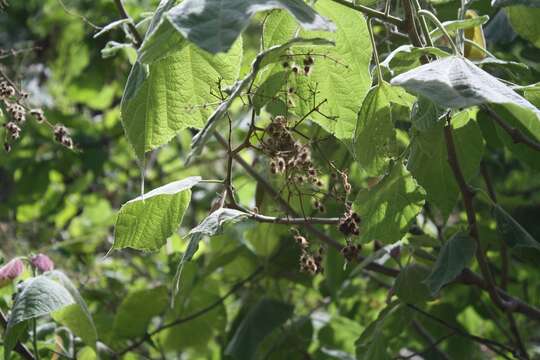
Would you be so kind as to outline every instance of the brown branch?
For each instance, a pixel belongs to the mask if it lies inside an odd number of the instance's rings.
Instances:
[[[515,344],[524,358],[529,359],[527,351],[522,339],[515,319],[512,313],[508,311],[507,318],[510,325],[510,329],[514,337]],[[508,282],[509,262],[506,240],[501,241],[501,256],[502,260],[501,279],[501,287],[506,290]],[[488,171],[484,162],[482,162],[480,166],[480,171],[486,185],[489,196],[494,203],[497,203],[497,197]]]
[[[33,354],[30,351],[25,345],[18,341],[17,342],[14,349],[23,359],[30,360],[34,360],[35,358]],[[0,322],[2,326],[6,331],[7,328],[8,320],[4,313],[0,310]],[[5,333],[4,331],[4,335],[5,337]]]
[[[514,143],[521,143],[527,146],[536,151],[540,151],[540,143],[532,139],[527,136],[519,129],[514,127],[509,124],[498,114],[486,105],[482,107],[499,126],[508,133]]]
[[[129,20],[127,24],[130,32],[133,37],[133,41],[135,46],[138,48],[142,44],[143,40],[143,39],[139,33],[131,18],[128,14],[122,2],[122,0],[114,0],[117,10],[120,14],[121,18]]]
[[[483,250],[479,239],[479,235],[475,212],[473,204],[474,193],[466,182],[465,178],[462,172],[457,155],[452,133],[452,127],[450,123],[450,118],[448,118],[448,123],[444,128],[444,134],[448,156],[448,162],[450,166],[461,193],[469,227],[469,234],[476,243],[476,258],[478,262],[480,270],[488,286],[487,289],[491,299],[498,307],[505,311],[512,311],[514,304],[501,299],[496,289],[495,283],[486,257]]]
[[[401,19],[393,16],[359,4],[354,4],[351,2],[344,0],[331,0],[334,2],[352,9],[361,12],[369,17],[378,19],[384,22],[389,23],[398,27],[403,26],[404,21]]]

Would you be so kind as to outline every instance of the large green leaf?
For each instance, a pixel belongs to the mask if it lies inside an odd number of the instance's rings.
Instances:
[[[154,288],[138,290],[129,293],[123,300],[116,312],[113,326],[115,335],[124,338],[132,338],[144,335],[151,319],[160,314],[166,309],[168,302],[168,292],[166,286],[159,286]]]
[[[518,34],[532,43],[538,48],[540,48],[540,23],[538,20],[540,17],[540,4],[535,8],[520,5],[518,6],[512,6],[505,8],[513,28]]]
[[[261,300],[246,314],[226,348],[225,354],[231,356],[235,359],[240,360],[247,360],[254,359],[258,346],[264,339],[268,335],[275,329],[284,323],[292,314],[293,306],[276,300],[266,298]]]
[[[21,284],[8,320],[6,331],[4,337],[4,359],[8,360],[10,354],[18,340],[25,330],[27,321],[41,316],[50,314],[55,311],[65,307],[77,303],[68,290],[58,282],[51,279],[48,276],[42,275],[28,280]]]
[[[379,175],[395,152],[396,148],[395,143],[395,132],[392,117],[391,105],[396,104],[405,105],[410,97],[404,90],[381,81],[381,84],[371,89],[366,97],[358,114],[354,135],[354,151],[355,157],[363,169],[368,175],[373,176]]]
[[[368,242],[372,240],[379,240],[385,243],[392,243],[401,239],[402,235],[406,232],[410,223],[422,208],[425,196],[425,192],[416,182],[408,171],[401,164],[397,163],[393,167],[389,174],[384,177],[378,184],[369,190],[364,190],[360,191],[354,203],[354,209],[360,216],[362,220],[361,227],[361,238],[363,242]]]
[[[407,168],[418,182],[427,192],[427,200],[441,211],[442,217],[446,219],[456,204],[459,194],[459,188],[449,164],[446,143],[444,137],[443,123],[439,123],[429,130],[418,133],[413,137]],[[463,125],[453,121],[453,136],[458,157],[464,177],[467,181],[477,174],[484,150],[484,145],[481,132],[476,122],[470,120]]]
[[[93,320],[89,310],[84,300],[75,286],[67,276],[63,272],[56,270],[48,272],[44,275],[60,283],[71,295],[75,301],[75,304],[67,306],[52,313],[53,319],[67,326],[71,331],[82,339],[86,344],[95,349],[97,340],[97,331]]]
[[[273,46],[285,43],[293,38],[298,26],[293,16],[288,11],[282,10],[274,10],[266,17],[263,26],[263,30],[261,38],[263,49],[269,48]]]
[[[476,242],[465,233],[460,232],[453,235],[449,240],[445,242],[438,256],[434,267],[429,277],[425,279],[425,283],[428,287],[433,295],[439,291],[442,287],[456,278],[470,263],[474,256],[476,249]]]
[[[533,238],[513,217],[504,210],[499,204],[494,206],[492,211],[497,222],[497,228],[506,243],[513,248],[531,248],[540,250],[540,243]]]
[[[317,38],[307,39],[299,38],[295,38],[284,44],[272,47],[258,54],[253,62],[251,66],[251,71],[241,80],[234,85],[228,98],[218,106],[209,118],[204,127],[193,139],[192,146],[192,150],[189,155],[187,161],[188,162],[194,157],[200,154],[206,142],[216,127],[218,122],[225,115],[236,98],[240,96],[244,90],[248,88],[252,83],[260,70],[266,66],[280,61],[283,54],[290,48],[296,45],[328,45],[333,43],[325,39]]]
[[[331,22],[318,14],[302,0],[186,0],[166,13],[167,19],[171,22],[175,29],[186,38],[200,47],[212,53],[224,52],[229,50],[232,45],[249,23],[250,18],[257,12],[275,9],[284,9],[291,13],[299,24],[307,30],[319,30],[332,31],[336,28]]]
[[[394,289],[395,293],[400,300],[408,304],[413,304],[425,302],[430,298],[430,290],[425,283],[426,278],[429,276],[429,269],[422,265],[416,263],[412,263],[403,268],[396,279],[394,285]]]
[[[477,105],[488,104],[501,104],[518,119],[523,126],[536,138],[540,139],[540,111],[528,101],[503,83],[468,60],[458,56],[452,56],[424,65],[393,78],[391,83],[400,86],[413,93],[426,97],[441,106],[449,108],[464,108]]]
[[[238,78],[242,53],[242,44],[239,40],[227,54],[212,55],[183,40],[171,55],[153,62],[150,66],[137,61],[133,67],[128,79],[122,100],[122,121],[127,137],[140,161],[144,160],[144,153],[167,143],[180,131],[187,128],[201,128],[219,103],[210,91],[216,88],[219,80],[224,85],[230,84]]]
[[[326,57],[313,56],[314,62],[308,79],[317,86],[316,103],[326,100],[319,108],[321,113],[315,111],[310,118],[340,139],[353,139],[357,115],[363,100],[371,85],[371,78],[369,69],[372,53],[372,49],[365,18],[358,12],[329,0],[321,0],[316,2],[315,9],[332,20],[337,25],[336,33],[316,33],[315,36],[323,37],[335,42],[335,46],[317,49],[317,53],[323,53]]]
[[[189,204],[191,196],[191,188],[200,181],[200,177],[190,177],[183,180],[170,183],[132,200],[123,205],[118,214],[115,227],[115,240],[112,249],[119,249],[128,247],[140,250],[151,251],[157,250],[165,244],[168,237],[178,230],[185,212]]]

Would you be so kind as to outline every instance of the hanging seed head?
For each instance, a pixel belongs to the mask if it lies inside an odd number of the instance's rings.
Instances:
[[[296,235],[295,234],[294,239],[299,246],[303,249],[307,249],[309,247],[309,243],[306,238],[300,235]]]
[[[9,153],[12,149],[11,143],[10,145],[8,142],[4,142],[4,148],[5,152]]]
[[[31,111],[30,109],[30,114],[35,118],[38,123],[42,123],[46,119],[44,113],[42,109],[32,109]]]
[[[304,66],[310,66],[314,64],[314,58],[310,55],[308,55],[303,61]]]

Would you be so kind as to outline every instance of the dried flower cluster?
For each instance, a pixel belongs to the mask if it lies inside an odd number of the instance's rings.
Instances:
[[[358,255],[361,250],[361,245],[359,245],[353,244],[348,238],[347,242],[346,246],[345,246],[341,249],[341,253],[348,262],[352,262],[356,259],[357,259]]]
[[[33,109],[27,110],[26,106],[22,102],[28,97],[28,93],[19,91],[8,81],[4,79],[0,84],[0,100],[7,115],[4,125],[5,130],[4,145],[4,150],[9,153],[12,148],[12,142],[16,141],[21,137],[22,127],[26,121],[29,114],[39,124],[45,124],[53,130],[55,140],[67,148],[73,148],[73,142],[66,128],[62,125],[58,125],[54,126],[48,122],[42,109]]]
[[[288,70],[289,67],[294,74],[298,74],[302,73],[307,76],[308,75],[309,75],[314,64],[314,58],[310,55],[308,55],[303,59],[302,64],[292,63],[288,61],[284,61],[281,65]],[[288,55],[291,56],[292,58],[292,55]]]
[[[300,271],[308,273],[314,275],[319,273],[323,273],[323,264],[322,266],[323,257],[322,257],[324,250],[322,247],[317,250],[317,252],[313,253],[310,250],[310,245],[307,239],[303,236],[298,233],[294,236],[295,242],[299,245],[301,250],[300,263]]]
[[[347,204],[347,208],[343,216],[340,220],[338,227],[341,232],[347,236],[354,235],[359,235],[360,231],[359,226],[361,222],[361,218],[357,213],[353,212],[351,208]]]
[[[301,143],[294,138],[287,119],[283,116],[276,116],[265,130],[263,141],[261,143],[263,151],[270,157],[270,170],[272,174],[285,174],[288,181],[292,181],[299,185],[309,183],[316,187],[322,187],[323,183],[318,177],[318,172],[311,159],[311,151],[308,145]]]

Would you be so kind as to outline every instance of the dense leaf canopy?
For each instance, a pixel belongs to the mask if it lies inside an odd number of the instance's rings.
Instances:
[[[540,359],[540,3],[533,0],[0,0],[0,133],[4,150],[0,160],[0,359],[255,359],[382,359]]]

